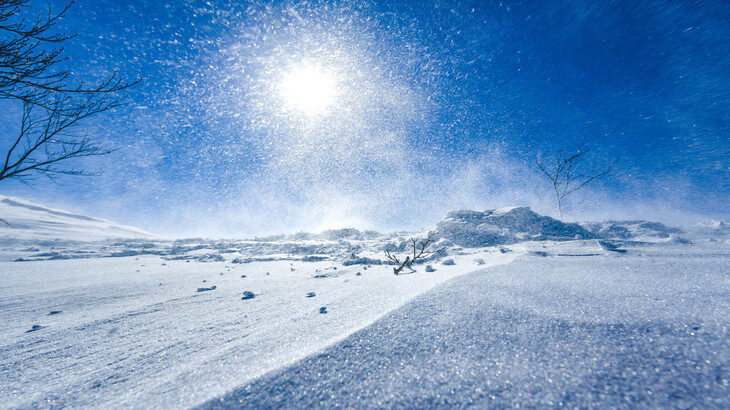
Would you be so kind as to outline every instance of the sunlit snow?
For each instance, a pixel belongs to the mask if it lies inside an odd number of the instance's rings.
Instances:
[[[89,171],[87,177],[41,172],[24,179],[0,179],[0,408],[730,408],[730,77],[730,2],[450,0],[237,1],[77,0],[49,29],[60,38],[30,35],[24,45],[51,53],[56,45],[67,76],[41,72],[33,77],[70,84],[95,84],[113,74],[136,85],[118,93],[120,105],[60,132],[98,143],[107,155],[74,157],[67,169]],[[0,2],[0,166],[23,154],[4,155],[33,145],[33,138],[14,144],[17,133],[43,135],[43,120],[27,128],[27,99],[6,99],[14,73],[3,64],[34,66],[37,62],[11,58],[3,40],[48,14],[47,0]],[[559,160],[583,154],[581,167]],[[93,93],[73,92],[73,98],[91,98]],[[51,12],[67,3],[51,0]]]

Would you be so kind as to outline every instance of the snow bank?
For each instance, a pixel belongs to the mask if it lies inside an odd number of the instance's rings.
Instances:
[[[719,219],[706,222],[700,223],[695,226],[688,229],[694,236],[698,236],[706,238],[711,242],[720,241],[730,243],[730,220]]]
[[[654,242],[689,243],[683,236],[688,233],[679,228],[652,221],[636,220],[575,223],[566,223],[547,216],[540,215],[526,207],[512,207],[483,211],[461,210],[448,213],[446,218],[436,226],[441,237],[457,245],[467,247],[477,247],[516,243],[533,240],[564,240],[585,239],[628,240]],[[724,221],[715,221],[693,229],[707,236],[722,236],[722,233],[730,230]]]
[[[437,230],[442,238],[446,239],[459,246],[470,247],[492,246],[502,244],[508,244],[530,240],[550,240],[588,239],[596,237],[592,233],[576,223],[565,223],[547,216],[539,215],[527,207],[512,207],[481,211],[462,210],[449,212],[444,220],[438,223]]]
[[[668,239],[673,238],[685,232],[681,229],[667,226],[661,223],[641,220],[617,221],[610,220],[603,222],[593,222],[580,224],[586,229],[598,237],[606,239],[636,239],[645,240]]]

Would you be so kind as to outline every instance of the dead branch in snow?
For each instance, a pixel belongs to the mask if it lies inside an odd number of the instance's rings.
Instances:
[[[411,265],[420,259],[422,259],[431,254],[432,253],[426,253],[426,249],[431,242],[436,233],[434,232],[428,234],[426,239],[422,241],[412,238],[410,240],[412,244],[412,249],[413,251],[412,258],[410,254],[402,261],[397,257],[387,250],[385,252],[386,257],[398,266],[393,268],[395,275],[399,275],[403,269],[407,267],[413,271]]]

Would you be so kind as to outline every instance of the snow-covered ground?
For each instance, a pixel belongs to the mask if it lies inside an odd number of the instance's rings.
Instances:
[[[730,250],[726,244],[701,245],[633,244],[626,247],[627,253],[586,256],[556,256],[583,250],[581,244],[529,243],[520,245],[522,255],[509,264],[495,266],[456,278],[422,295],[363,330],[313,356],[247,384],[220,399],[210,401],[205,407],[346,408],[463,408],[469,406],[480,408],[728,408],[730,404],[730,289],[729,284]],[[546,251],[555,256],[542,256],[537,250]]]
[[[395,276],[382,251],[407,254],[410,237],[423,237],[426,232],[384,234],[350,229],[244,240],[162,240],[135,229],[5,198],[0,203],[16,212],[3,214],[11,225],[0,232],[0,395],[3,407],[184,407],[202,404],[234,404],[245,398],[253,405],[317,405],[301,396],[330,379],[332,394],[319,405],[357,404],[358,395],[346,395],[358,378],[345,383],[339,374],[374,375],[365,399],[372,405],[468,404],[474,392],[509,376],[519,392],[534,391],[552,399],[556,393],[544,382],[531,388],[530,366],[549,376],[572,362],[561,355],[552,364],[532,338],[541,334],[526,328],[563,321],[594,326],[633,326],[637,323],[664,323],[672,329],[700,329],[715,341],[684,339],[673,352],[671,338],[655,334],[666,360],[685,360],[689,350],[710,363],[715,379],[681,376],[690,369],[685,362],[670,366],[698,397],[684,395],[685,404],[724,404],[728,401],[701,401],[700,394],[713,400],[728,389],[728,330],[730,237],[726,223],[718,222],[683,230],[645,221],[615,221],[587,224],[566,224],[522,208],[452,212],[438,225],[439,237],[431,249],[439,250],[412,273]],[[448,399],[426,401],[426,388],[408,391],[408,401],[393,401],[394,386],[408,386],[419,373],[433,381],[474,370],[463,356],[458,362],[439,345],[445,333],[456,339],[450,350],[476,345],[499,352],[499,359],[516,365],[505,368],[481,355],[482,375],[464,379],[459,388],[437,392]],[[585,347],[575,339],[595,334],[576,325],[574,334],[554,344],[568,343],[584,371],[597,349],[621,350],[628,341],[598,332],[604,343]],[[389,368],[360,353],[350,355],[341,343],[368,335],[367,351],[380,353],[394,364]],[[520,314],[499,316],[507,323],[473,322],[466,305],[450,306],[460,301],[472,303],[487,316],[510,308]],[[548,404],[547,400],[498,395],[501,404]],[[406,370],[401,355],[414,345],[422,348],[432,342],[439,347],[409,358]],[[272,393],[271,388],[283,378],[290,387],[299,386],[300,394]],[[291,376],[329,368],[341,369],[315,380]],[[414,329],[413,318],[440,317],[437,326]],[[567,378],[555,387],[578,395],[580,389]],[[503,334],[518,315],[524,326],[513,336]],[[329,347],[330,362],[317,362],[319,356],[296,362]],[[385,345],[398,338],[404,350]],[[649,380],[638,374],[638,386]],[[539,363],[524,358],[543,357]],[[575,398],[573,405],[589,403]]]
[[[331,262],[258,262],[242,265],[222,262],[166,261],[154,256],[0,263],[3,275],[0,287],[0,302],[2,338],[0,345],[0,394],[10,408],[42,405],[85,406],[178,406],[191,405],[222,394],[248,380],[314,352],[373,322],[419,293],[475,267],[473,259],[479,257],[489,264],[508,263],[514,256],[484,251],[455,258],[456,266],[438,266],[436,272],[394,276],[389,266],[347,267]],[[242,300],[244,290],[254,292],[255,298]],[[35,324],[45,328],[28,333]],[[197,288],[211,288],[215,290],[198,292]],[[326,314],[319,313],[326,306]]]

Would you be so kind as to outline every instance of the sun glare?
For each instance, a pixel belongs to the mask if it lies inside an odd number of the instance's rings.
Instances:
[[[285,75],[281,84],[280,89],[282,97],[287,107],[303,113],[308,116],[313,116],[325,113],[334,103],[336,99],[336,82],[333,75],[317,65],[310,64],[297,67]]]

